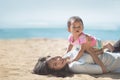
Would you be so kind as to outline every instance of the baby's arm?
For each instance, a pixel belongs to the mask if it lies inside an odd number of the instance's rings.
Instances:
[[[87,34],[85,40],[86,38],[86,42],[82,44],[81,43],[81,48],[77,56],[76,57],[72,62],[75,61],[79,60],[80,58],[84,53],[88,45],[89,45],[91,44],[87,41],[89,40],[90,41],[91,40]]]
[[[72,50],[73,46],[72,44],[69,44],[67,49],[65,53],[67,53]]]
[[[82,44],[81,47],[81,49],[76,57],[72,62],[75,61],[79,60],[80,58],[83,54],[85,50],[85,44]]]
[[[73,47],[73,45],[71,44],[69,44],[66,51],[65,52],[62,56],[64,58],[69,55],[69,51],[71,51]]]

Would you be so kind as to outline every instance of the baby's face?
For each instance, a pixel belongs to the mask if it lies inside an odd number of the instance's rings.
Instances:
[[[80,22],[73,22],[70,27],[70,32],[75,36],[79,36],[83,30],[83,24]]]

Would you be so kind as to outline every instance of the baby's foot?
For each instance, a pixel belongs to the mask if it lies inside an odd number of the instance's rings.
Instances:
[[[108,48],[111,53],[114,49],[114,48],[109,42],[106,46],[106,48]]]

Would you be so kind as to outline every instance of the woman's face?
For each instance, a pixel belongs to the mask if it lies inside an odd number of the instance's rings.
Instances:
[[[63,57],[57,56],[53,58],[52,58],[47,61],[47,63],[50,69],[59,70],[61,69],[66,65],[67,61],[68,60],[61,58]]]

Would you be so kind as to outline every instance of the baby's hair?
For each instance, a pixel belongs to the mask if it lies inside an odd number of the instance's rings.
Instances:
[[[67,23],[67,26],[70,27],[71,25],[72,20],[74,22],[81,22],[83,26],[84,26],[83,22],[81,18],[77,16],[73,16],[71,17],[70,17]]]

